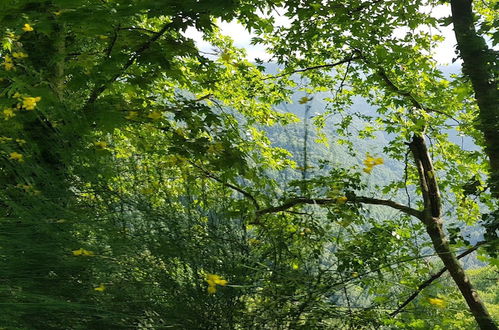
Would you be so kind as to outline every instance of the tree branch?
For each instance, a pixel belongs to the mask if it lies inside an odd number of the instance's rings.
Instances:
[[[416,217],[414,218],[422,219],[423,215],[422,211],[413,208],[402,204],[397,203],[391,200],[387,200],[365,197],[359,196],[355,196],[353,201],[366,204],[377,205],[382,205],[387,206],[400,211],[407,214]]]
[[[404,308],[412,301],[417,297],[422,290],[431,285],[434,281],[440,277],[448,270],[444,267],[424,282],[419,285],[415,292],[414,292],[394,311],[389,314],[389,316],[394,317],[401,312],[403,308]],[[485,244],[487,241],[481,241],[471,248],[458,255],[456,258],[460,259],[468,255],[477,250],[480,246]]]
[[[192,101],[197,102],[198,102],[202,101],[206,99],[208,99],[214,95],[211,93],[204,95]]]
[[[378,67],[378,74],[385,83],[388,88],[394,92],[408,99],[412,104],[416,108],[424,111],[429,112],[437,113],[443,115],[452,120],[460,124],[461,122],[452,116],[442,111],[428,108],[424,106],[409,92],[402,90],[393,83],[388,76],[384,70]]]
[[[189,162],[190,164],[200,170],[208,177],[227,187],[240,193],[251,201],[257,210],[259,210],[260,206],[256,199],[252,194],[237,186],[233,184],[224,181],[205,169],[198,165],[190,161]]]
[[[427,214],[427,218],[421,220],[425,223],[432,220],[432,218],[441,218],[441,198],[439,188],[435,177],[435,173],[432,160],[430,156],[423,136],[414,133],[412,141],[408,144],[414,159],[415,165],[418,171],[422,195],[424,203],[424,210]]]
[[[441,200],[440,193],[434,170],[433,164],[425,142],[423,136],[415,134],[409,146],[411,150],[419,174],[420,184],[424,202],[424,209],[422,222],[425,224],[426,230],[431,239],[434,248],[446,267],[465,300],[480,329],[497,329],[493,319],[471,283],[462,266],[451,249],[443,227],[443,222],[441,218]]]
[[[86,103],[85,107],[87,107],[95,102],[98,97],[107,89],[108,85],[114,82],[125,73],[127,69],[131,67],[135,62],[137,58],[165,33],[172,25],[172,23],[167,23],[157,32],[149,39],[140,46],[133,54],[123,66],[119,72],[117,73],[105,83],[95,88],[91,93],[89,98]]]
[[[290,200],[279,206],[262,209],[257,211],[257,215],[259,216],[272,213],[275,213],[288,210],[288,209],[298,205],[308,204],[321,205],[328,205],[337,203],[337,198],[307,198],[299,197]],[[415,217],[421,219],[423,215],[421,211],[411,208],[405,205],[400,204],[393,201],[353,195],[354,196],[349,196],[348,202],[354,202],[373,205],[382,205],[387,206],[407,214]]]
[[[325,68],[332,68],[345,63],[349,63],[352,61],[357,60],[361,58],[360,56],[351,56],[351,57],[341,60],[335,63],[320,65],[299,69],[289,72],[282,73],[277,75],[270,76],[263,79],[264,80],[272,79],[273,78],[279,78],[285,76],[291,75],[296,73]]]
[[[354,50],[359,56],[361,58],[368,64],[375,67],[377,73],[383,81],[388,88],[389,89],[397,94],[406,98],[410,101],[415,108],[422,110],[426,112],[432,112],[437,113],[443,115],[459,124],[462,123],[451,115],[439,110],[433,109],[428,108],[424,106],[409,92],[401,89],[393,83],[389,77],[384,69],[378,66],[374,65],[364,57],[359,49]]]
[[[152,30],[140,27],[120,27],[119,30],[136,30],[145,32],[153,34],[157,33],[157,32]]]
[[[113,32],[113,36],[107,48],[105,54],[106,52],[106,57],[110,57],[113,49],[116,43],[118,36],[119,24],[118,26]]]

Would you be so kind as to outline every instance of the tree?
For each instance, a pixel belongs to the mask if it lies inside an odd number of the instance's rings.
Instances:
[[[47,328],[62,328],[67,322],[97,328],[105,328],[126,322],[143,323],[157,310],[146,304],[131,304],[124,311],[107,296],[113,276],[118,289],[122,277],[137,281],[141,274],[124,272],[128,264],[146,266],[158,256],[149,256],[152,246],[141,248],[131,242],[128,250],[122,246],[130,229],[136,236],[150,219],[158,219],[154,212],[134,221],[132,215],[139,212],[144,203],[136,193],[131,195],[123,177],[133,182],[145,177],[144,189],[156,189],[158,178],[151,178],[141,171],[130,173],[135,167],[147,166],[149,159],[138,156],[130,151],[145,150],[154,155],[149,143],[164,143],[171,156],[168,161],[174,165],[177,160],[173,155],[194,160],[212,150],[205,162],[227,169],[227,178],[245,169],[243,155],[252,143],[243,145],[233,117],[202,104],[210,95],[206,90],[221,94],[228,80],[234,80],[235,71],[247,71],[248,63],[229,69],[199,53],[192,41],[182,34],[189,27],[195,27],[229,53],[231,49],[230,42],[218,36],[212,22],[215,17],[229,20],[239,15],[237,4],[231,1],[221,1],[217,3],[136,1],[4,1],[0,4],[2,32],[1,104],[2,108],[2,228],[2,293],[9,306],[1,323],[16,328],[32,328],[42,324]],[[151,300],[159,295],[154,289],[133,291],[135,301],[141,294]],[[183,180],[176,190],[168,195],[182,200],[181,188],[188,184]],[[161,133],[168,139],[151,140],[131,138],[138,136],[156,136]],[[272,112],[269,107],[259,106],[260,118]],[[117,288],[115,298],[132,299],[124,289],[121,296]],[[246,107],[248,120],[261,121]],[[193,219],[179,211],[179,218]],[[252,94],[269,93],[267,88]],[[170,282],[160,282],[174,290]],[[246,91],[247,83],[236,92]],[[227,160],[236,165],[228,169]],[[200,280],[198,271],[192,281]],[[113,149],[120,142],[122,150]],[[242,148],[231,149],[239,142]],[[127,165],[128,170],[116,175]],[[127,163],[121,159],[135,158]],[[176,269],[188,266],[181,263]],[[201,287],[190,285],[189,290]]]
[[[477,6],[483,6],[481,13],[492,10],[492,16],[488,13],[481,16],[483,20],[480,28],[482,36],[476,32],[474,14],[472,7],[472,1],[450,1],[452,10],[452,21],[457,41],[457,47],[463,62],[463,72],[470,78],[480,112],[479,121],[479,128],[484,136],[485,144],[490,163],[490,183],[492,192],[497,196],[499,191],[498,185],[499,171],[498,129],[497,125],[499,116],[499,92],[497,84],[498,60],[497,51],[489,48],[482,35],[491,37],[492,44],[497,45],[497,33],[493,35],[493,26],[497,24],[497,3],[485,3]]]

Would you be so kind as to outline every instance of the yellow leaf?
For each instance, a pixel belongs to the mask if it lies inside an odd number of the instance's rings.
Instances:
[[[342,197],[338,197],[336,200],[337,203],[340,204],[345,204],[347,202],[348,198],[344,196],[340,196]]]
[[[21,58],[26,58],[29,56],[26,53],[22,52],[13,52],[12,55],[14,58],[18,58],[23,59]]]
[[[31,25],[26,23],[23,27],[22,30],[26,32],[32,32],[34,30],[32,26]]]
[[[9,158],[13,160],[15,160],[19,162],[23,162],[24,161],[23,156],[22,154],[16,152],[12,152],[11,154],[10,152],[10,156]]]
[[[26,110],[34,110],[37,104],[41,99],[41,97],[24,97],[23,100],[22,108],[23,108]]]
[[[216,281],[217,284],[221,286],[226,286],[228,283],[228,281],[223,279]]]
[[[375,158],[371,157],[369,153],[366,153],[366,157],[363,163],[365,166],[365,168],[363,170],[365,173],[370,174],[375,166],[380,165],[384,163],[383,159],[381,157]]]
[[[102,292],[105,291],[106,288],[104,284],[101,283],[99,286],[94,288],[95,292],[96,291]]]
[[[7,120],[15,116],[14,110],[10,108],[7,108],[3,110],[3,115],[4,113],[5,120]]]
[[[367,167],[363,169],[364,172],[368,174],[370,174],[372,172],[373,168],[371,167]]]
[[[444,300],[439,298],[428,298],[429,303],[436,306],[441,308],[445,307],[445,303],[446,304]]]
[[[2,64],[7,72],[13,69],[14,67],[14,65],[10,57],[6,55]]]
[[[81,248],[77,250],[73,250],[72,252],[74,256],[94,256],[94,253],[92,251],[86,250],[82,248]]]
[[[213,274],[206,274],[206,278],[205,280],[208,284],[208,292],[211,293],[215,293],[216,291],[216,287],[217,285],[224,286],[228,284],[228,281],[224,279],[222,279],[219,275]]]

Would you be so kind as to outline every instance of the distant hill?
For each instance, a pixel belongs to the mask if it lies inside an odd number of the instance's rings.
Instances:
[[[374,139],[362,139],[354,137],[351,139],[353,144],[353,154],[343,145],[336,143],[339,137],[335,135],[334,124],[336,120],[333,115],[328,121],[323,131],[328,137],[329,145],[315,142],[318,136],[311,120],[309,126],[307,150],[308,162],[311,167],[308,171],[309,177],[315,174],[325,174],[323,169],[322,173],[318,167],[319,161],[324,160],[330,162],[331,166],[346,167],[358,166],[358,170],[361,171],[363,161],[367,152],[384,158],[385,163],[374,170],[371,175],[365,175],[370,188],[368,190],[379,196],[379,190],[376,186],[383,186],[391,182],[403,180],[404,164],[398,161],[393,160],[383,153],[383,146],[386,146],[391,138],[390,134],[382,132],[377,132]],[[300,104],[298,100],[307,95],[303,92],[297,92],[292,97],[292,102],[278,105],[277,109],[283,112],[293,113],[302,120],[298,123],[285,126],[275,126],[266,129],[269,138],[274,146],[284,148],[293,154],[293,159],[299,166],[303,168],[303,157],[305,129],[304,120],[305,110],[308,104],[310,108],[309,113],[311,117],[325,111],[327,104],[324,100],[325,97],[331,97],[331,93],[319,93],[313,96],[313,100],[306,104]],[[371,116],[377,116],[376,109],[358,96],[350,108],[350,112],[358,112]],[[465,150],[475,150],[479,149],[469,137],[459,136],[456,131],[447,131],[450,141],[462,146]],[[284,190],[289,181],[301,179],[301,169],[278,172],[274,175]],[[482,232],[478,227],[474,228],[467,226],[466,233],[472,243],[481,240]],[[460,68],[456,65],[440,68],[446,76],[460,73]],[[384,217],[396,215],[394,211],[384,208],[376,208],[375,213]],[[403,203],[407,203],[407,196],[405,191],[400,191],[398,195],[389,197]],[[355,119],[352,123],[352,130],[360,130],[366,123],[359,119]],[[267,64],[268,72],[277,73],[277,64]],[[469,265],[474,264],[478,262],[475,257],[471,257],[466,260]],[[414,189],[410,189],[411,200],[415,200]]]
[[[313,164],[320,159],[326,159],[332,162],[346,166],[361,164],[367,151],[385,157],[382,149],[392,137],[388,133],[378,132],[375,139],[364,139],[354,138],[353,142],[356,158],[348,153],[346,147],[336,144],[338,137],[334,135],[334,124],[338,119],[331,115],[324,130],[330,142],[330,147],[313,142],[318,138],[311,119],[309,127],[309,137],[308,142],[309,158]],[[309,114],[311,118],[315,115],[324,113],[328,103],[323,99],[333,95],[328,92],[318,93],[314,95],[308,95],[304,92],[298,91],[292,97],[292,102],[278,105],[277,109],[283,112],[293,113],[302,120],[300,123],[289,125],[285,127],[275,127],[268,130],[269,136],[274,145],[284,148],[293,153],[295,162],[300,163],[303,158],[304,118],[306,106],[310,106]],[[400,163],[386,159],[385,166],[391,170],[387,172],[381,171],[374,171],[372,177],[385,183],[399,175],[403,169]],[[376,108],[369,104],[362,97],[356,97],[348,112],[357,112],[369,116],[377,116]],[[474,150],[478,149],[470,138],[461,136],[454,130],[445,132],[449,135],[449,140],[461,146],[467,150]],[[439,67],[445,76],[460,73],[460,66],[455,65]],[[266,63],[264,66],[267,73],[276,74],[279,70],[279,66],[274,63]],[[355,118],[351,127],[353,131],[362,129],[367,122]],[[312,101],[306,104],[299,104],[299,100],[305,96],[313,97]]]

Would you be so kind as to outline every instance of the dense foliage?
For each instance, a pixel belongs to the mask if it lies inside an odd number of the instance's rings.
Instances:
[[[427,31],[459,20],[454,7],[451,19],[436,20],[430,11],[442,1],[412,1],[220,0],[216,1],[98,0],[5,0],[0,2],[0,133],[0,293],[2,309],[0,327],[7,329],[333,329],[386,328],[445,329],[494,328],[499,316],[497,272],[498,220],[494,147],[495,107],[480,99],[496,83],[497,2],[485,1],[475,4],[476,28],[473,32],[488,52],[482,67],[491,86],[479,85],[483,76],[469,70],[447,75],[437,65],[431,53],[442,37]],[[237,20],[255,34],[254,42],[264,44],[273,57],[269,63],[253,63],[218,30],[217,22]],[[200,50],[188,34],[188,29],[199,31],[214,51]],[[458,38],[466,69],[466,38]],[[280,27],[274,20],[278,11],[289,21]],[[457,260],[466,257],[469,272]],[[466,138],[466,146],[454,137]]]

